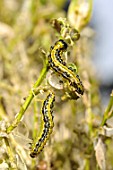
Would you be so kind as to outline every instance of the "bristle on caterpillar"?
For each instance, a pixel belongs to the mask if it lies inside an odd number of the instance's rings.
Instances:
[[[42,107],[43,123],[44,121],[43,126],[44,124],[43,129],[41,135],[39,138],[38,142],[35,144],[33,148],[31,147],[32,149],[30,155],[33,159],[34,158],[42,151],[44,147],[47,142],[47,141],[50,137],[50,135],[52,132],[54,124],[53,119],[52,108],[53,110],[53,104],[55,100],[55,95],[51,92],[50,91],[43,103]]]

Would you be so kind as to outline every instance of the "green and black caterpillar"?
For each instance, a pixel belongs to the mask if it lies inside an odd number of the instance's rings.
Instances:
[[[38,142],[33,146],[32,144],[32,147],[30,155],[33,158],[35,158],[42,150],[47,142],[48,138],[49,140],[50,135],[52,132],[54,126],[52,110],[54,101],[55,101],[55,97],[54,92],[53,94],[50,90],[49,93],[43,103],[42,107],[43,123],[43,127],[42,132],[39,137]]]
[[[66,42],[63,40],[61,39],[57,41],[54,46],[51,47],[50,54],[48,56],[49,64],[50,68],[62,76],[66,81],[65,85],[64,85],[67,90],[69,95],[70,95],[71,99],[78,99],[82,94],[83,96],[84,90],[84,88],[82,83],[80,79],[78,74],[75,74],[75,73],[71,67],[68,67],[65,61],[63,61],[62,56],[63,52],[65,52],[66,51],[68,46]]]

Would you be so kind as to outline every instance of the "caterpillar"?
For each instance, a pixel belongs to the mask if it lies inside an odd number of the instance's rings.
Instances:
[[[66,51],[68,46],[66,42],[63,40],[61,39],[57,41],[54,46],[52,46],[50,50],[50,54],[48,56],[49,65],[51,69],[52,69],[59,74],[66,80],[67,80],[67,85],[65,85],[68,92],[72,99],[78,99],[82,94],[83,96],[84,90],[84,88],[78,74],[75,74],[74,70],[70,67],[69,68],[64,60],[63,62],[62,56],[63,52],[65,52]]]
[[[53,93],[50,91],[43,103],[42,108],[43,121],[44,121],[42,133],[41,133],[38,141],[33,147],[30,154],[31,157],[34,158],[41,152],[50,136],[50,135],[52,132],[54,126],[52,110],[54,101],[55,101],[55,97],[54,93]]]

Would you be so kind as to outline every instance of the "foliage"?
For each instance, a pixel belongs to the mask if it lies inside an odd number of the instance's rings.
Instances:
[[[80,169],[86,170],[105,169],[109,170],[113,168],[112,154],[113,156],[112,143],[113,129],[107,123],[113,114],[113,92],[111,93],[110,100],[104,113],[99,93],[99,84],[96,79],[94,68],[91,63],[92,39],[94,31],[86,25],[90,22],[92,7],[92,0],[72,0],[66,13],[63,8],[67,1],[33,0],[22,0],[18,1],[12,0],[8,1],[2,0],[0,2],[0,57],[0,140],[0,168],[5,169],[13,169],[49,170],[75,170]],[[64,80],[59,75],[51,72],[48,66],[48,55],[50,52],[50,48],[55,42],[61,38],[65,40],[69,47],[63,56],[63,60],[72,68],[75,74],[79,74],[83,85],[84,85],[84,94],[77,100],[70,100],[62,95],[67,94],[63,86],[59,84],[59,80]],[[40,154],[34,159],[29,156],[30,152],[30,147],[29,143],[36,142],[41,131],[43,122],[41,112],[41,106],[42,102],[45,98],[45,94],[49,90],[55,91],[56,100],[54,106],[54,125],[53,132],[48,143]]]

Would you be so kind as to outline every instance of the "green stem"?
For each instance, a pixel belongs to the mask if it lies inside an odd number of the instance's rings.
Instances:
[[[7,151],[9,158],[9,164],[10,168],[8,169],[13,170],[17,170],[17,165],[16,167],[15,159],[13,153],[9,144],[9,142],[7,138],[4,138],[5,143],[6,145]]]
[[[33,92],[33,90],[31,89],[28,96],[25,101],[21,107],[19,112],[16,116],[15,119],[12,124],[8,127],[6,131],[7,131],[7,133],[13,132],[12,131],[13,129],[17,127],[24,114],[31,102],[34,97]],[[33,87],[33,89],[37,88],[42,82],[45,77],[45,76],[47,72],[48,65],[48,61],[46,59],[46,63],[45,61],[44,66],[38,79],[35,83]]]
[[[101,126],[105,126],[104,125],[108,119],[112,117],[113,115],[113,111],[111,111],[113,104],[113,91],[112,91],[109,103],[104,113],[103,118],[101,124]]]
[[[37,125],[38,119],[37,108],[37,104],[35,100],[34,103],[34,126],[33,135],[33,139],[35,139],[37,135]]]
[[[89,170],[90,168],[90,164],[89,159],[86,159],[85,162],[85,170]]]

